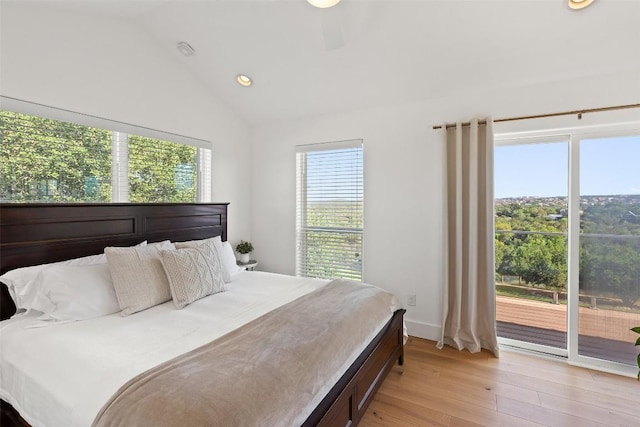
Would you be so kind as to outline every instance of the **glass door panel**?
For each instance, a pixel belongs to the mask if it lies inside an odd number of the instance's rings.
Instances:
[[[495,235],[497,314],[497,325],[499,337],[542,346],[566,350],[567,346],[567,235],[568,213],[568,141],[553,142],[506,145],[497,145],[495,149],[494,173],[495,179]]]
[[[634,346],[637,335],[628,329],[640,325],[640,135],[580,140],[580,200],[578,350],[579,355],[632,365],[636,364],[637,350]]]

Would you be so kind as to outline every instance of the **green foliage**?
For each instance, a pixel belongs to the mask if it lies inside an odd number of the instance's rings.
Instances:
[[[241,241],[236,247],[236,251],[241,254],[246,254],[252,252],[254,249],[253,245],[249,242],[241,240]]]
[[[109,201],[111,197],[111,141],[110,132],[104,130],[48,119],[0,110],[0,200],[20,202],[45,201],[60,202]]]
[[[304,211],[306,225],[303,232],[302,243],[305,247],[306,257],[303,267],[303,275],[307,277],[323,278],[327,279],[340,278],[358,281],[362,280],[362,254],[363,203],[361,199],[355,200],[313,201],[307,204]]]
[[[0,111],[0,200],[15,202],[108,202],[112,200],[111,176],[112,172],[112,132],[86,126],[6,111]],[[195,202],[197,187],[197,148],[190,146],[138,136],[129,136],[129,201],[134,202]]]
[[[640,235],[640,217],[636,217],[633,221],[628,215],[630,211],[640,215],[640,201],[626,203],[619,201],[613,201],[604,204],[589,206],[585,207],[581,219],[581,232],[585,233],[598,234],[631,235]]]
[[[343,201],[338,200],[334,201],[309,202],[306,207],[306,224],[310,227],[325,227],[345,229],[362,229],[363,225],[363,212],[362,201]]]
[[[194,202],[196,198],[196,192],[197,166],[196,161],[197,147],[185,145],[138,136],[129,136],[129,198],[131,202]]]
[[[551,287],[560,288],[565,288],[567,280],[567,252],[566,239],[562,236],[532,235],[527,235],[520,244],[516,246],[511,255],[511,268],[514,275],[521,277],[528,283],[535,284],[543,284]]]
[[[627,240],[601,239],[584,239],[581,249],[580,288],[595,293],[611,293],[621,298],[624,304],[629,307],[634,307],[636,301],[640,296],[640,239]]]
[[[566,237],[562,235],[523,234],[504,232],[496,234],[495,242],[496,272],[499,276],[506,275],[517,276],[532,284],[544,285],[555,288],[566,288],[567,277],[567,258]],[[567,222],[562,213],[567,211],[564,205],[544,207],[511,203],[513,204],[496,206],[496,231],[531,231],[549,233],[566,233],[567,227]]]
[[[362,258],[360,253],[362,246],[362,233],[355,232],[349,233],[324,229],[312,229],[304,231],[303,244],[306,249],[306,262],[303,267],[305,277],[323,278],[327,279],[340,278],[358,281],[362,280]]]
[[[580,268],[579,275],[580,289],[592,295],[604,295],[619,298],[625,306],[635,309],[640,295],[640,222],[635,214],[640,214],[640,197],[630,196],[626,198],[606,197],[585,198],[581,217],[580,256]],[[567,288],[567,239],[565,234],[567,229],[566,205],[559,203],[545,203],[533,200],[521,204],[515,203],[496,206],[496,231],[495,242],[496,276],[498,281],[505,275],[518,277],[528,284],[557,289]],[[532,234],[528,232],[538,232],[550,234]]]

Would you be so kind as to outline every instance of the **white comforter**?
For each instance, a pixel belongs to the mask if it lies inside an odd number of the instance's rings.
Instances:
[[[89,426],[101,408],[122,385],[135,376],[159,364],[203,345],[278,307],[329,283],[325,280],[301,278],[261,272],[240,272],[228,286],[228,291],[201,299],[181,310],[176,310],[171,301],[127,317],[116,314],[95,319],[44,327],[32,327],[44,323],[35,319],[39,312],[0,322],[0,397],[12,404],[31,425],[56,427]]]

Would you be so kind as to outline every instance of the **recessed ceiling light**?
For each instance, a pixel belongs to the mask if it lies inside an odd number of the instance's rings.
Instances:
[[[188,43],[184,42],[181,42],[177,43],[177,48],[183,55],[188,57],[191,56],[195,55],[195,51]]]
[[[571,9],[577,10],[585,8],[591,4],[592,4],[594,0],[568,0],[568,4]]]
[[[307,0],[308,3],[316,7],[321,8],[329,8],[334,6],[340,2],[342,0]]]
[[[252,79],[249,77],[243,74],[238,74],[236,78],[237,82],[241,85],[245,87],[248,87],[252,85]]]

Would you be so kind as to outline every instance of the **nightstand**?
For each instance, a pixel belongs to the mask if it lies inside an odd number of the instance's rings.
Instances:
[[[248,271],[253,271],[258,264],[258,261],[256,260],[250,260],[249,262],[245,263],[243,263],[239,261],[237,261],[237,265],[244,268]]]

